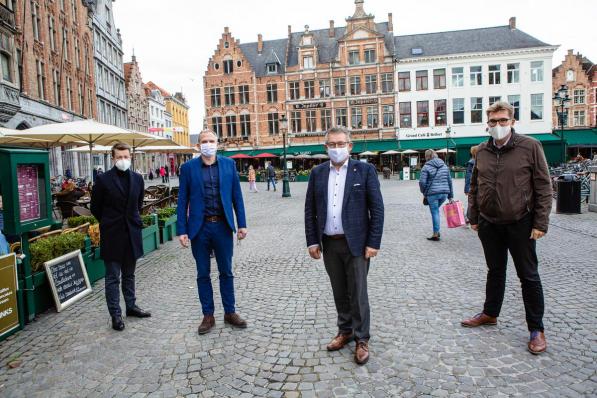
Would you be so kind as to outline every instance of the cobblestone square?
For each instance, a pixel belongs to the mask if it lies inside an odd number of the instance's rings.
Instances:
[[[484,298],[485,262],[477,235],[466,227],[449,230],[442,225],[442,242],[430,242],[425,239],[431,232],[430,214],[422,205],[416,182],[381,181],[386,208],[385,231],[380,255],[372,262],[368,281],[372,316],[371,361],[361,368],[352,362],[354,345],[329,354],[324,347],[336,331],[334,302],[323,262],[310,260],[304,245],[303,208],[306,183],[291,183],[292,198],[284,199],[259,184],[260,194],[245,192],[250,237],[235,248],[235,282],[238,312],[250,322],[248,330],[234,330],[224,325],[216,272],[212,272],[216,305],[216,328],[202,337],[196,332],[201,316],[195,281],[195,264],[190,250],[181,249],[177,241],[168,243],[139,262],[137,274],[137,303],[153,312],[151,319],[127,319],[124,333],[111,330],[101,281],[94,286],[94,293],[58,315],[52,310],[0,345],[0,397],[292,397],[497,396],[586,397],[597,395],[597,269],[597,213],[570,216],[553,214],[548,235],[537,244],[546,303],[545,321],[548,352],[534,357],[525,350],[528,337],[519,283],[512,265],[509,269],[505,301],[498,326],[467,329],[460,327],[460,320],[481,310]],[[23,364],[11,370],[6,363],[18,358]],[[462,180],[458,180],[454,191],[462,193]]]

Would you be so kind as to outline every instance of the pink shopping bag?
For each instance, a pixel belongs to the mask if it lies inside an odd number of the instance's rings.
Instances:
[[[448,228],[455,228],[460,227],[466,224],[464,215],[463,204],[459,201],[456,200],[447,204],[443,207],[447,222]]]

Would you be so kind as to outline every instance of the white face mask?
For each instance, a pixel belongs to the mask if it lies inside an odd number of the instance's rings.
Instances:
[[[511,126],[503,126],[497,125],[489,128],[489,134],[496,140],[501,140],[508,136],[510,134],[511,130]]]
[[[120,159],[115,162],[115,166],[121,171],[126,171],[130,168],[131,164],[131,160],[129,159]]]
[[[348,158],[349,154],[348,147],[344,147],[342,148],[328,148],[328,154],[332,162],[338,164],[343,162]]]
[[[200,150],[202,155],[209,157],[211,157],[215,155],[217,151],[217,144],[215,143],[205,143],[200,145]]]

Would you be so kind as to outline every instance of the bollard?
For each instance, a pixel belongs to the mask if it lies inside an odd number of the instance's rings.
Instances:
[[[588,210],[592,212],[597,212],[597,166],[589,166],[590,178],[590,188],[589,203]]]

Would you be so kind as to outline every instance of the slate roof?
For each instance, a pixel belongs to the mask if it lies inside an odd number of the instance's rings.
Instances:
[[[465,30],[398,36],[394,38],[396,51],[395,56],[399,59],[435,56],[481,52],[486,52],[549,46],[549,45],[517,29],[512,29],[508,25],[495,27]],[[412,48],[422,48],[422,53],[418,55],[412,55]]]
[[[263,41],[263,50],[261,54],[258,53],[258,43],[256,42],[243,44],[239,45],[243,53],[252,66],[255,72],[257,77],[261,77],[267,75],[266,63],[268,63],[271,58],[272,51],[274,52],[280,61],[279,74],[283,74],[285,72],[287,39],[279,39],[277,40]]]
[[[507,50],[551,46],[539,40],[518,29],[510,29],[509,25],[494,27],[444,32],[395,36],[388,30],[388,22],[376,23],[376,31],[383,35],[386,48],[398,59],[423,57]],[[267,76],[266,64],[273,61],[277,57],[281,63],[279,73],[284,74],[286,66],[290,67],[298,65],[298,49],[303,32],[292,32],[289,38],[276,40],[264,41],[262,54],[258,54],[257,50],[258,42],[241,44],[240,48],[253,67],[257,77]],[[312,30],[313,40],[318,50],[318,63],[331,63],[336,59],[339,47],[338,42],[347,32],[345,27],[335,27],[333,37],[329,37],[329,29]],[[421,53],[416,55],[411,54],[413,48],[422,49]]]

